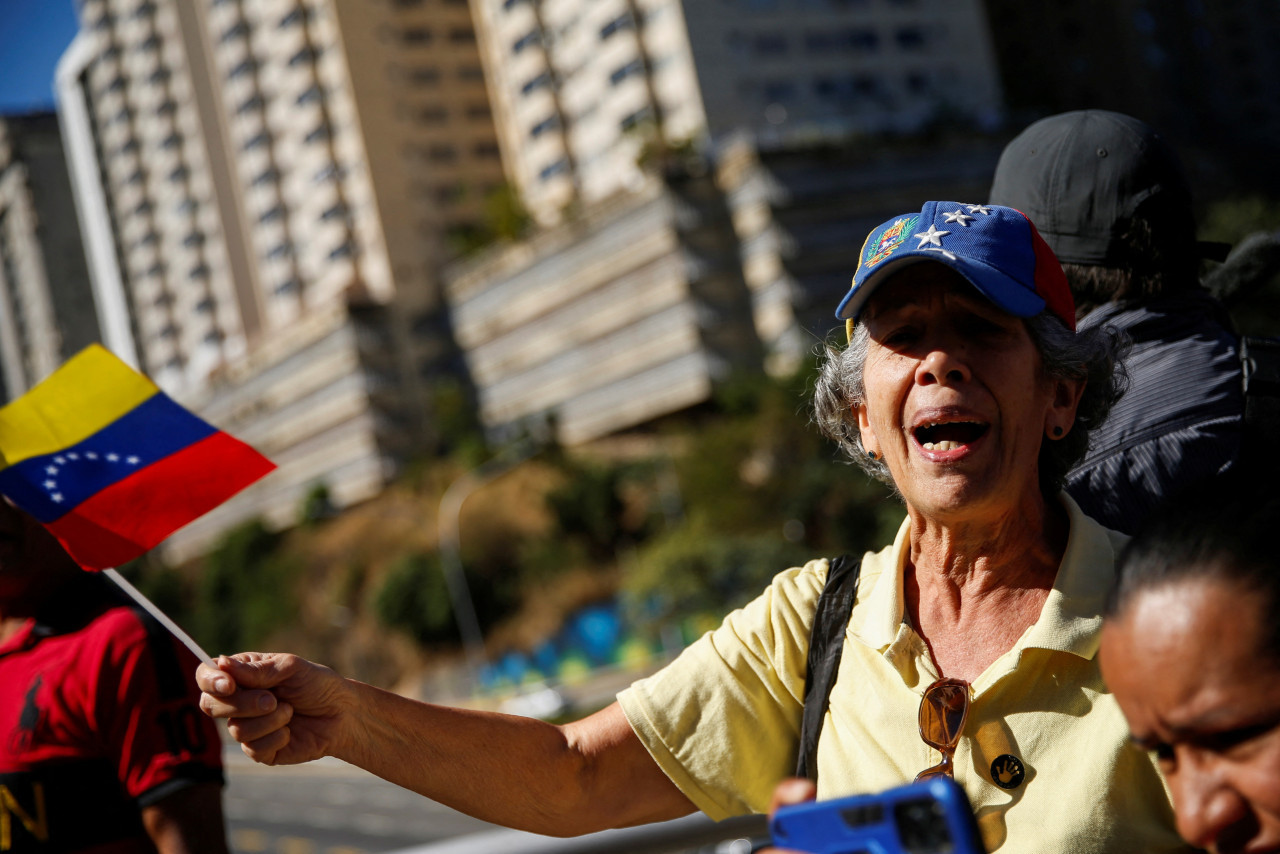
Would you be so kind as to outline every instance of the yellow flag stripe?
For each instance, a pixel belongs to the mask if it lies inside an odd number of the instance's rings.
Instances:
[[[127,413],[160,390],[151,381],[131,368],[103,347],[93,344],[81,351],[51,375],[22,396],[0,409],[0,467],[6,467],[31,457],[54,452],[84,440]]]

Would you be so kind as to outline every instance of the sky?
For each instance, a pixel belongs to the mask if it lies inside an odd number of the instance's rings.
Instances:
[[[0,0],[0,114],[13,114],[52,109],[54,105],[53,84],[54,71],[58,60],[76,33],[77,25],[73,0]]]

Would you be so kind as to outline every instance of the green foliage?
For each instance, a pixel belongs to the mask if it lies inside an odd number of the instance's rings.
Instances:
[[[304,497],[299,511],[300,521],[303,526],[309,527],[324,519],[329,518],[336,514],[336,509],[331,499],[331,495],[327,484],[322,482],[314,485],[308,490]]]
[[[394,563],[372,598],[372,610],[377,620],[386,627],[403,632],[424,645],[445,641],[456,641],[459,635],[443,573],[438,556],[415,553],[404,556]]]
[[[557,522],[556,538],[567,537],[581,542],[593,558],[609,558],[626,535],[621,518],[624,508],[619,486],[624,474],[620,467],[565,461],[566,476],[564,483],[547,494],[546,503]]]
[[[774,534],[734,535],[710,532],[702,522],[692,522],[662,537],[641,552],[625,570],[624,603],[628,616],[638,625],[652,628],[696,614],[722,615],[754,598],[780,570],[803,563],[814,555]]]
[[[254,519],[227,531],[203,561],[192,612],[192,634],[213,654],[242,650],[261,645],[275,629],[292,618],[296,611],[296,603],[290,585],[297,574],[297,565],[280,551],[281,536],[267,529],[262,520]]]

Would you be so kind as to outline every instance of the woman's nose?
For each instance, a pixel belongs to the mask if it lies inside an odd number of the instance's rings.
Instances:
[[[951,385],[969,380],[970,373],[966,363],[952,347],[937,346],[930,349],[918,365],[916,372],[916,380],[918,384],[925,385],[938,384]]]
[[[1247,819],[1249,812],[1248,802],[1234,787],[1219,779],[1210,769],[1198,768],[1181,772],[1169,780],[1173,796],[1178,831],[1187,842],[1201,848],[1210,848],[1233,828]]]

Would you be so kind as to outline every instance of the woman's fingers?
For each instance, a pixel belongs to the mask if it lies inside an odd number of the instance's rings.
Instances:
[[[814,800],[816,796],[816,785],[809,779],[798,777],[785,779],[775,787],[770,808],[770,815],[776,812],[779,807],[792,805]]]
[[[232,717],[228,722],[228,733],[238,742],[245,744],[257,742],[287,727],[293,716],[293,709],[288,703],[281,703],[269,713],[255,717]]]

